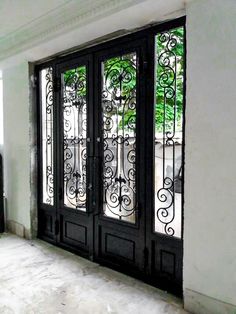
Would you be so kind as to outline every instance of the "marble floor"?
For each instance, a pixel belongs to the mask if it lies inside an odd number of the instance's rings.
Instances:
[[[28,241],[9,234],[0,235],[0,314],[48,314],[65,313],[72,314],[76,313],[83,314],[113,314],[118,313],[131,314],[162,314],[167,313],[172,314],[181,314],[188,313],[182,309],[182,301],[166,293],[132,278],[98,265],[89,261],[39,240]]]

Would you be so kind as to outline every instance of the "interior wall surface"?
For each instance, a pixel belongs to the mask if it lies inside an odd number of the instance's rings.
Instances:
[[[217,314],[236,313],[236,286],[236,212],[235,208],[236,200],[235,188],[236,184],[236,169],[235,165],[236,147],[236,90],[235,86],[236,78],[236,0],[201,0],[190,3],[186,8],[187,18],[187,93],[186,116],[186,146],[184,224],[184,281],[185,307],[194,313],[212,313]]]
[[[61,35],[56,34],[48,41],[43,40],[29,50],[24,51],[0,62],[0,66],[3,70],[3,91],[4,97],[3,101],[4,111],[4,145],[5,189],[7,200],[7,216],[9,229],[22,236],[27,235],[37,235],[37,223],[36,219],[37,213],[36,197],[37,192],[35,187],[37,179],[35,170],[37,157],[37,153],[35,144],[37,140],[37,133],[35,136],[35,124],[36,118],[34,115],[35,110],[34,97],[33,98],[34,91],[32,87],[29,83],[29,72],[32,74],[28,64],[32,62],[73,47],[77,45],[82,45],[89,41],[101,36],[105,36],[113,32],[121,30],[132,30],[152,22],[156,22],[176,18],[184,15],[184,9],[183,2],[178,0],[171,1],[151,0],[147,0],[126,9],[118,11],[110,16],[103,16],[97,20],[93,20],[82,26],[65,34]]]
[[[185,170],[184,241],[184,285],[185,307],[194,313],[212,313],[216,314],[233,313],[236,302],[236,245],[236,230],[235,226],[236,216],[235,206],[236,200],[235,186],[236,182],[236,168],[234,164],[234,157],[236,153],[235,121],[236,111],[235,101],[236,97],[236,61],[235,57],[236,49],[236,25],[235,21],[236,11],[236,2],[232,0],[196,0],[187,5],[187,78]],[[30,171],[29,109],[32,104],[29,101],[28,62],[33,60],[23,56],[12,66],[8,62],[8,66],[3,72],[4,126],[4,136],[5,190],[8,202],[7,209],[7,216],[9,221],[14,221],[24,226],[26,230],[30,230]],[[45,47],[53,46],[52,41],[41,45],[41,51],[37,47],[37,58],[44,57]],[[124,28],[126,21],[121,19],[116,21],[116,30]],[[102,35],[109,32],[110,28],[107,23]],[[142,19],[146,23],[151,20],[145,15]],[[73,46],[70,39],[68,43],[67,49]],[[33,56],[33,49],[26,56]],[[91,31],[88,25],[86,31]],[[107,20],[112,23],[111,17]],[[102,22],[106,23],[106,17]],[[141,12],[137,19],[141,17]]]
[[[68,30],[68,23],[70,27],[70,21],[61,25],[61,31],[56,30],[50,26],[50,21],[46,22],[47,32],[43,32],[40,36],[31,36],[30,40],[25,40],[23,45],[19,47],[14,47],[6,57],[2,61],[0,52],[0,68],[26,60],[30,62],[34,62],[68,50],[77,48],[92,41],[97,41],[107,35],[119,32],[122,33],[128,32],[146,25],[177,18],[185,14],[184,4],[184,0],[134,0],[132,6],[131,4],[126,8],[113,10],[111,14],[103,13],[107,11],[102,9],[99,16],[94,15],[94,10],[92,10],[85,20]],[[125,0],[110,0],[110,3],[119,3]],[[37,26],[40,30],[41,23]],[[1,50],[1,41],[0,48]]]
[[[6,199],[6,215],[8,228],[21,236],[30,237],[30,158],[29,135],[29,95],[28,72],[28,62],[23,62],[15,66],[3,70],[3,101],[4,107],[3,111],[4,123],[4,146],[3,150],[4,158],[4,188]]]

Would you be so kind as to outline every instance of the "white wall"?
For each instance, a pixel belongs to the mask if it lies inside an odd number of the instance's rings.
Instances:
[[[7,219],[16,222],[25,226],[27,232],[30,228],[30,188],[29,184],[30,180],[29,174],[30,166],[29,135],[29,98],[28,75],[28,62],[22,62],[21,64],[7,69],[3,71],[3,92],[4,114],[4,179],[5,191],[7,199]]]
[[[188,309],[195,313],[212,313],[216,314],[233,313],[233,307],[219,301],[236,305],[236,194],[235,190],[236,182],[236,167],[234,161],[236,154],[236,24],[236,0],[197,0],[187,5],[187,100],[186,123],[186,158],[185,191],[184,250],[184,282],[185,304]],[[29,108],[28,65],[24,58],[18,57],[18,64],[3,71],[4,115],[4,132],[5,180],[8,203],[8,219],[15,220],[30,229],[30,185],[29,116]],[[107,27],[106,20],[112,23],[111,18],[104,18],[103,23],[107,28],[95,33],[100,36],[116,29],[140,25],[152,20],[155,13],[142,10],[136,16],[132,25],[124,19],[115,19],[116,27]],[[48,42],[35,50],[37,57],[43,56],[59,45]],[[91,28],[86,26],[86,37],[81,29],[81,41],[93,37]],[[28,56],[33,56],[33,50],[27,52]],[[72,43],[68,38],[67,43],[68,49]]]
[[[45,41],[43,37],[40,43],[30,49],[4,60],[0,60],[0,69],[3,69],[4,119],[4,147],[5,187],[8,204],[7,208],[8,212],[7,220],[12,220],[23,225],[30,232],[30,191],[29,187],[31,174],[30,169],[30,142],[29,131],[30,127],[29,120],[30,109],[28,76],[28,63],[43,58],[50,56],[51,54],[83,44],[98,37],[106,35],[118,30],[131,29],[139,27],[155,21],[155,22],[178,17],[184,15],[184,6],[182,0],[147,0],[128,8],[118,11],[110,16],[102,16],[97,20],[90,20],[90,22],[63,35],[54,34],[50,41]],[[21,235],[25,231],[20,230]]]
[[[185,197],[184,246],[184,277],[185,299],[186,306],[195,313],[209,313],[208,305],[214,301],[209,299],[204,301],[198,293],[229,303],[236,305],[236,162],[236,23],[236,0],[203,0],[191,3],[187,8],[187,100],[186,123],[186,152]],[[226,313],[226,309],[218,306],[211,313]],[[234,313],[231,307],[228,313]]]
[[[59,33],[57,32],[53,33],[48,37],[40,36],[40,41],[32,42],[32,39],[27,41],[28,45],[30,48],[19,53],[16,46],[16,54],[6,59],[2,60],[0,58],[0,68],[15,64],[24,60],[32,62],[42,59],[62,51],[75,47],[117,31],[126,31],[152,23],[163,21],[176,18],[185,14],[184,5],[184,0],[141,0],[141,3],[133,5],[122,10],[118,10],[114,13],[110,15],[102,15],[98,18],[89,17],[87,22],[78,26],[70,31]],[[50,30],[50,25],[47,26]]]

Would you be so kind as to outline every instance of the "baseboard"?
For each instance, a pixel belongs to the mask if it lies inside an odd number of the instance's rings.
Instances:
[[[198,292],[188,289],[184,288],[184,308],[191,313],[196,314],[236,314],[236,305],[230,304],[213,298],[202,294]]]
[[[23,238],[30,239],[31,239],[31,235],[30,230],[27,229],[21,224],[12,220],[7,220],[6,224],[7,230],[7,231],[16,235]]]

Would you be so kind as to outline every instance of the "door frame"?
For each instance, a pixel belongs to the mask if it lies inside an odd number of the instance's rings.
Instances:
[[[52,67],[54,75],[53,80],[57,83],[58,66],[63,63],[69,62],[91,55],[92,70],[94,71],[94,55],[100,52],[118,45],[128,45],[132,41],[145,39],[146,43],[148,65],[147,68],[147,83],[151,89],[146,96],[146,103],[150,104],[154,103],[154,57],[153,42],[154,36],[158,33],[178,27],[183,26],[185,35],[184,40],[185,49],[184,62],[184,86],[183,113],[185,117],[186,73],[186,30],[185,25],[186,20],[185,16],[180,18],[153,26],[146,26],[141,30],[98,44],[94,46],[82,49],[73,53],[63,54],[51,60],[37,63],[35,67],[35,76],[38,83],[40,70],[48,66]],[[150,197],[151,190],[148,186],[152,186],[153,180],[153,174],[150,170],[150,165],[153,161],[153,145],[144,144],[146,148],[145,167],[146,189],[144,193],[144,201],[146,205],[146,221],[145,226],[150,229],[153,225],[153,201]],[[101,259],[97,259],[91,251],[88,257],[92,260],[96,260],[100,263],[129,274],[135,277],[139,278],[148,283],[165,289],[167,288],[172,292],[178,295],[182,296],[182,291],[177,287],[170,288],[170,282],[167,286],[162,283],[157,285],[155,278],[151,278],[152,262],[153,256],[149,257],[147,262],[145,275],[130,272],[109,263]],[[53,236],[57,228],[56,224],[53,220],[53,228],[51,236],[40,233],[41,224],[39,218],[38,229],[38,237],[60,247],[64,248],[75,253],[82,253],[70,247],[63,245],[58,242],[58,236]],[[144,142],[148,144],[148,139],[153,138],[153,106],[147,106],[147,110],[145,120],[145,125],[152,126],[145,129]],[[41,167],[41,158],[39,157],[37,166],[38,170],[38,193],[37,197],[38,201],[38,217],[40,217],[40,207],[42,206],[41,197],[41,183],[40,179],[42,174]],[[41,115],[39,98],[40,90],[39,84],[37,84],[36,94],[37,112],[38,119],[37,126],[37,133],[41,136]],[[184,166],[183,172],[182,215],[182,237],[179,241],[179,248],[181,249],[182,259],[183,261],[183,245],[184,199]],[[185,118],[183,123],[183,136],[182,153],[183,167],[185,163]],[[98,143],[94,142],[90,148],[96,158],[99,151]],[[151,251],[155,235],[148,238],[147,250]],[[169,241],[169,237],[162,234],[158,234],[160,241]],[[58,151],[54,155],[54,167],[59,164],[58,155]],[[57,126],[54,126],[54,138],[59,142],[58,132],[56,132]],[[42,147],[40,142],[38,142],[38,157],[41,156]],[[96,138],[96,134],[98,134],[98,130],[93,129],[91,138]],[[95,96],[90,95],[94,104],[98,96],[95,91]],[[147,237],[147,233],[154,234],[153,229],[145,232],[145,237]],[[96,85],[90,79],[89,84],[96,89]],[[55,96],[55,103],[58,104],[58,96]],[[44,203],[44,210],[49,210]],[[93,251],[95,251],[94,242],[93,240]],[[60,191],[55,191],[57,196]],[[98,116],[98,112],[93,116]],[[97,220],[96,216],[92,220]],[[88,92],[91,93],[91,87]],[[144,256],[144,260],[148,257]],[[152,170],[154,166],[152,163]]]

